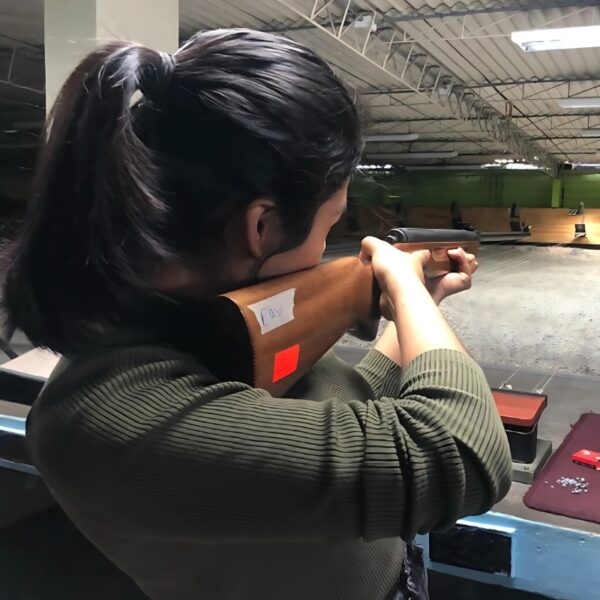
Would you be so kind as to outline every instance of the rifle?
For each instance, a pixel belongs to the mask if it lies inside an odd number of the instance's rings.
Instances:
[[[268,280],[246,288],[223,294],[207,302],[205,316],[210,338],[220,342],[211,346],[210,369],[223,380],[241,381],[266,390],[276,396],[282,396],[328,350],[348,331],[363,340],[372,340],[376,337],[379,320],[379,290],[370,264],[365,264],[357,257],[345,257],[321,264],[315,267]],[[425,278],[434,278],[456,270],[447,254],[448,250],[460,247],[469,253],[476,254],[479,247],[480,233],[475,231],[436,229],[398,228],[390,231],[384,239],[406,253],[429,248],[432,257],[425,268]]]

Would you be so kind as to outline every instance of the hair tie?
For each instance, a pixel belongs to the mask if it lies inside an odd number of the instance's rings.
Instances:
[[[171,82],[176,66],[176,61],[174,56],[165,52],[155,52],[152,60],[140,66],[138,78],[139,89],[145,97],[154,103],[159,103],[162,99],[167,89]]]

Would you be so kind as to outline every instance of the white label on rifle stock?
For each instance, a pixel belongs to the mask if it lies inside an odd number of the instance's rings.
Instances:
[[[261,332],[263,335],[273,330],[290,322],[294,319],[293,308],[296,288],[292,288],[280,293],[248,306],[254,313],[260,326]]]

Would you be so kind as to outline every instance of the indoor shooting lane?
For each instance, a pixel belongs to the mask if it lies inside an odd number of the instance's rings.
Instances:
[[[597,0],[151,0],[0,0],[0,236],[3,243],[23,217],[46,116],[65,77],[94,45],[113,39],[130,39],[171,54],[197,30],[235,26],[273,31],[307,45],[324,57],[353,90],[366,118],[364,155],[348,190],[348,210],[332,231],[324,261],[357,254],[363,235],[384,236],[395,227],[440,228],[481,232],[480,267],[470,291],[445,299],[442,310],[471,355],[481,364],[495,395],[513,452],[513,483],[508,495],[486,514],[462,519],[452,530],[418,537],[426,553],[433,600],[600,600],[600,470],[595,469],[594,452],[600,452],[600,323],[597,301],[600,289],[600,8]],[[25,439],[27,413],[59,357],[33,348],[19,330],[0,349],[0,600],[144,600],[145,596],[74,528],[61,512],[26,454]],[[334,347],[339,356],[354,365],[371,345],[346,334]]]
[[[500,410],[515,455],[513,482],[509,495],[485,515],[466,519],[449,540],[439,536],[423,536],[422,541],[429,553],[429,566],[434,573],[462,577],[536,593],[551,598],[590,598],[590,586],[600,585],[598,571],[594,566],[600,551],[600,471],[574,464],[570,456],[580,448],[572,449],[550,476],[544,468],[549,468],[566,436],[583,415],[591,414],[597,418],[600,389],[600,359],[591,332],[597,320],[595,303],[589,300],[600,266],[600,254],[597,250],[557,246],[544,247],[492,244],[482,247],[479,256],[481,266],[471,291],[446,300],[443,310],[469,351],[482,365],[491,387],[514,396],[516,401]],[[473,531],[489,531],[499,539],[510,538],[510,546],[506,547],[507,564],[499,566],[490,555],[490,565],[474,567],[489,548],[484,538],[477,545]],[[366,344],[346,336],[336,348],[338,355],[355,364],[366,351]],[[332,245],[330,252],[335,255],[354,252],[357,242],[346,241]],[[531,412],[521,424],[515,428],[512,409],[520,407]],[[524,499],[534,481],[537,485],[535,509],[527,505]],[[598,445],[600,438],[600,422],[596,421],[591,440],[583,442]],[[582,497],[588,506],[578,515]],[[580,485],[587,484],[581,494],[572,492]],[[537,416],[540,420],[536,432],[532,426]],[[535,458],[522,454],[536,449]],[[555,498],[560,505],[545,506]],[[594,504],[591,512],[587,509],[591,498]]]

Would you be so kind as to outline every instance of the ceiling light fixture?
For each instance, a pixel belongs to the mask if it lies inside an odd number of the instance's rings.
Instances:
[[[465,165],[464,164],[460,165],[446,165],[408,166],[406,170],[413,171],[438,171],[442,170],[455,171],[471,171],[480,170],[481,166],[478,164],[469,164]]]
[[[504,168],[510,170],[540,170],[539,166],[527,163],[510,163],[504,166]]]
[[[595,25],[593,26],[573,27],[553,29],[544,29],[521,31],[515,31],[511,33],[511,40],[518,45],[526,52],[545,51],[549,50],[587,48],[600,47],[600,26]]]
[[[600,137],[600,128],[589,128],[587,129],[583,129],[581,132],[581,136],[584,137],[592,138],[596,138]]]
[[[365,135],[363,139],[367,142],[403,142],[414,141],[420,138],[419,133],[409,133],[407,134],[383,134]]]
[[[362,170],[390,170],[394,167],[390,164],[386,164],[384,165],[378,164],[360,164],[362,165],[358,165],[357,169]]]
[[[587,108],[600,108],[600,97],[588,97],[578,96],[576,97],[555,99],[556,103],[562,108],[572,109]]]
[[[495,161],[494,163],[490,163],[482,164],[481,167],[483,169],[490,169],[497,168],[495,169],[518,170],[540,170],[540,167],[532,164],[519,162],[510,162],[502,163]]]
[[[382,159],[386,160],[401,159],[425,159],[448,158],[454,158],[458,156],[458,152],[454,151],[441,151],[437,152],[418,152],[400,153],[378,154],[368,154],[367,156],[372,159]]]

